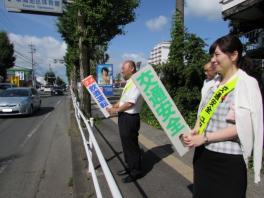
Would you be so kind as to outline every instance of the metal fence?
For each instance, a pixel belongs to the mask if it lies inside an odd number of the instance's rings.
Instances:
[[[88,160],[88,172],[91,173],[97,197],[99,198],[103,197],[97,177],[96,173],[92,159],[93,152],[93,148],[101,166],[108,185],[112,194],[113,198],[121,198],[122,196],[119,189],[109,168],[98,144],[93,133],[92,126],[93,128],[93,118],[87,119],[82,112],[79,107],[79,103],[78,103],[74,94],[72,90],[71,91],[71,95],[75,111],[75,115],[79,128],[83,142],[85,150],[86,155]],[[85,137],[83,128],[81,125],[81,121],[82,119],[85,124],[85,126],[88,132],[88,141]]]

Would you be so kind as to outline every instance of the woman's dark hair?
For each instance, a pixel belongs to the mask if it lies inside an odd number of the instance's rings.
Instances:
[[[102,74],[104,70],[107,74],[108,76],[109,70],[107,67],[103,67],[101,70],[101,72]]]
[[[244,66],[244,58],[242,57],[243,47],[242,43],[241,42],[236,36],[232,35],[228,35],[221,37],[216,40],[210,47],[209,51],[210,55],[214,55],[212,54],[214,53],[216,48],[219,47],[222,52],[226,54],[230,54],[236,51],[238,52],[238,54],[237,67],[240,68],[243,66]]]

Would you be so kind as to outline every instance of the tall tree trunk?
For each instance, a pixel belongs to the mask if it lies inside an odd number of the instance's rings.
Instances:
[[[71,86],[76,97],[78,97],[77,86],[77,72],[76,65],[74,65],[72,70],[70,74],[71,84]]]
[[[80,80],[82,80],[90,74],[90,60],[88,56],[89,54],[88,47],[84,44],[83,40],[84,36],[84,32],[83,30],[85,29],[83,21],[83,17],[79,9],[78,14],[78,23],[79,31],[81,32],[81,36],[80,36],[79,40],[80,58],[79,56],[80,62]],[[80,92],[81,106],[82,111],[87,115],[85,116],[91,117],[91,99],[89,94],[82,84],[81,87]]]

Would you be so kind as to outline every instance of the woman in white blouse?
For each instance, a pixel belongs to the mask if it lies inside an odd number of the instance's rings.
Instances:
[[[263,133],[263,107],[261,93],[256,79],[248,75],[241,69],[243,66],[243,59],[242,55],[243,47],[240,41],[237,37],[231,35],[227,35],[216,40],[210,47],[211,61],[219,75],[219,79],[210,87],[205,95],[202,99],[198,113],[198,118],[195,126],[190,133],[183,135],[183,139],[187,147],[195,147],[195,152],[193,161],[194,173],[194,198],[224,198],[242,198],[246,196],[247,180],[247,167],[248,159],[251,155],[253,150],[255,178],[255,182],[260,182],[260,172],[262,161]],[[220,98],[217,106],[214,105],[214,110],[208,121],[204,130],[202,133],[200,125],[204,124],[201,118],[201,112],[207,107],[221,87],[226,86],[234,81],[232,90]]]

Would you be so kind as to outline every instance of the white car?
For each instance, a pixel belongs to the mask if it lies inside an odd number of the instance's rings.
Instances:
[[[53,86],[49,85],[46,85],[44,88],[44,92],[49,92],[50,94],[53,90]]]
[[[39,95],[36,89],[28,87],[20,87],[18,88],[9,88],[4,91],[0,93],[0,116],[5,115],[18,115],[22,114],[31,115],[35,112],[33,111],[39,110],[41,106],[41,100]]]

